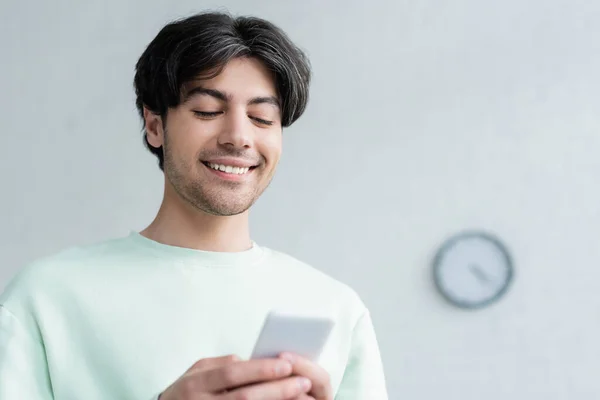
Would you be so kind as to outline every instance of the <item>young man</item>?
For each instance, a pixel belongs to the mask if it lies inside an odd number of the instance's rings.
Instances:
[[[10,282],[0,299],[0,400],[42,399],[69,400],[81,399],[244,400],[387,400],[382,364],[369,312],[353,290],[293,258],[254,243],[249,235],[248,210],[271,182],[281,154],[282,130],[303,115],[308,97],[310,70],[306,57],[282,31],[264,19],[236,18],[223,14],[207,13],[174,22],[163,28],[138,60],[135,79],[138,109],[144,122],[146,147],[157,157],[165,178],[163,201],[155,219],[143,231],[97,244],[68,249],[30,264]],[[337,323],[317,364],[290,353],[266,360],[248,360],[267,313],[274,308],[329,315]]]

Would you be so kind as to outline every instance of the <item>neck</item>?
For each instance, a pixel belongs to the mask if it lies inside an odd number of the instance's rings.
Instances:
[[[147,228],[140,232],[143,236],[163,244],[206,251],[225,252],[236,252],[248,250],[253,245],[250,237],[248,211],[234,216],[217,216],[206,213],[194,207],[184,200],[166,183],[163,201],[155,218]]]

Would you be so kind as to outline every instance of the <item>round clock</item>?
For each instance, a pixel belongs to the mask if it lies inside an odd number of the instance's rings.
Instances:
[[[444,298],[454,305],[466,309],[477,309],[488,305],[500,299],[506,292],[513,278],[513,265],[511,257],[505,246],[496,238],[487,232],[463,232],[452,237],[443,244],[434,258],[433,271],[435,285]]]

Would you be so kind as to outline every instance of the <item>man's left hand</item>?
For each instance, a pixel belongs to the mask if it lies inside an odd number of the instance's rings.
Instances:
[[[311,390],[306,394],[308,395],[307,399],[324,400],[333,400],[333,390],[330,381],[330,377],[327,371],[317,364],[295,354],[285,353],[280,355],[280,357],[289,361],[292,365],[292,375],[308,378],[312,382]]]

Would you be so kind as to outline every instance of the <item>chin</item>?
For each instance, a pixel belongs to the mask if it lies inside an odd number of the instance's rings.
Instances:
[[[252,205],[253,205],[254,201],[250,202],[236,203],[226,203],[222,201],[208,201],[207,202],[205,198],[204,201],[196,201],[192,204],[199,210],[211,215],[220,216],[233,216],[242,214],[249,210]]]
[[[244,213],[249,210],[249,207],[243,208],[228,208],[220,207],[218,208],[209,208],[202,210],[205,212],[211,215],[218,216],[229,217],[243,214]]]

